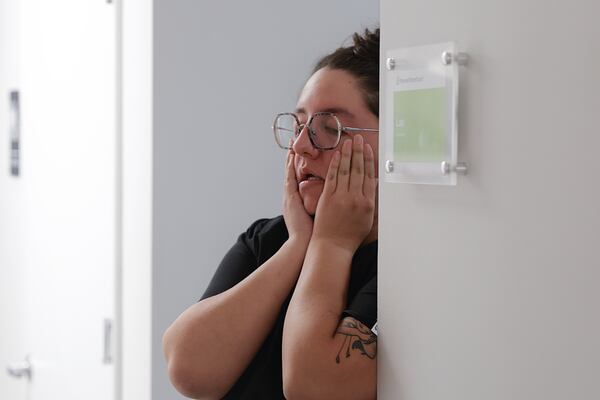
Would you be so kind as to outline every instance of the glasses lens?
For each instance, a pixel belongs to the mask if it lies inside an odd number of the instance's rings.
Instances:
[[[295,133],[297,129],[297,122],[293,115],[287,114],[283,114],[278,116],[275,122],[274,128],[276,136],[276,139],[280,147],[288,149],[291,147],[291,143],[295,140]]]
[[[313,139],[318,147],[325,149],[330,149],[336,147],[339,141],[339,123],[336,117],[330,114],[315,114],[311,124]]]

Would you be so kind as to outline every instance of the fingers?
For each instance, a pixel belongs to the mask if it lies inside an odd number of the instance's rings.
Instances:
[[[352,152],[352,146],[353,140],[349,139],[342,144],[340,164],[339,167],[337,181],[337,188],[341,190],[347,191],[349,187],[350,173],[351,160]]]
[[[338,170],[340,162],[340,152],[336,150],[332,157],[327,174],[325,181],[323,193],[326,194],[331,194],[336,191],[337,184]]]
[[[365,150],[364,157],[365,171],[363,193],[367,198],[374,198],[376,193],[377,185],[377,179],[375,175],[375,161],[374,152],[370,144],[365,144]]]
[[[364,141],[362,136],[356,135],[353,140],[352,145],[351,172],[349,186],[349,190],[358,193],[363,193],[364,171],[364,155],[363,151]]]
[[[294,161],[295,153],[291,150],[290,150],[287,157],[286,162],[285,177],[284,182],[285,190],[284,188],[286,194],[292,194],[298,191],[298,186],[295,173],[294,165]]]

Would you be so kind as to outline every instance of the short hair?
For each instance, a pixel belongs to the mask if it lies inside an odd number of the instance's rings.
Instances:
[[[379,66],[380,44],[380,29],[376,28],[373,32],[366,28],[363,34],[355,33],[352,35],[353,44],[347,47],[340,47],[330,54],[325,56],[318,61],[313,70],[313,74],[319,70],[326,67],[333,69],[344,70],[357,78],[362,91],[364,100],[369,110],[379,118]]]

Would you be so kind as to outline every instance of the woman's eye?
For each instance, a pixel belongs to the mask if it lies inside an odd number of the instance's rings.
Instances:
[[[325,126],[325,132],[330,135],[336,135],[337,137],[338,131],[337,127],[335,127]]]

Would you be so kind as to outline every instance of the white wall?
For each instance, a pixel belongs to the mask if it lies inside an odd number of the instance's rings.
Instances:
[[[376,0],[282,2],[274,0],[248,2],[236,1],[208,2],[155,0],[154,17],[154,197],[153,220],[154,241],[153,300],[153,399],[178,398],[168,382],[160,344],[162,333],[176,316],[200,297],[221,258],[237,237],[255,219],[279,215],[284,152],[275,145],[270,127],[275,113],[291,110],[298,94],[314,63],[319,57],[339,46],[352,32],[378,24],[379,8]]]
[[[596,1],[565,2],[534,0],[508,0],[500,2],[424,0],[382,0],[382,53],[391,48],[456,40],[471,56],[470,65],[461,71],[461,94],[459,116],[459,160],[471,163],[468,177],[460,177],[457,188],[382,183],[380,203],[379,326],[379,399],[450,400],[600,399],[598,380],[600,372],[600,291],[597,286],[600,281],[600,191],[598,169],[600,90],[600,55],[598,50],[600,4]]]

